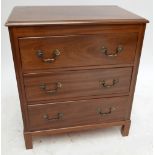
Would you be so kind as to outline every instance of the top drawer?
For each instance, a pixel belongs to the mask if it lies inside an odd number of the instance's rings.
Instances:
[[[35,37],[19,38],[19,42],[22,65],[24,71],[30,70],[34,70],[56,68],[80,67],[85,66],[100,66],[104,65],[127,64],[132,64],[134,60],[135,53],[137,40],[137,33],[103,33],[105,34],[87,35],[83,35],[61,36]]]

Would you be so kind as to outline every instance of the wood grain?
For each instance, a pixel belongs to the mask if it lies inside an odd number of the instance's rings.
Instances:
[[[149,21],[116,6],[102,6],[62,7],[55,6],[39,7],[15,7],[6,24],[9,28],[10,38],[18,88],[24,125],[24,134],[26,149],[32,149],[32,136],[55,134],[68,132],[114,126],[122,126],[121,132],[123,136],[128,136],[130,127],[130,119],[132,104],[135,88],[137,75],[145,29],[146,23]],[[45,64],[35,55],[38,49],[44,50],[45,58],[50,58],[52,51],[59,47],[61,54],[55,62],[50,64]],[[123,44],[123,52],[119,53],[117,57],[110,58],[100,51],[104,45],[110,54],[114,53],[119,44]],[[54,90],[57,82],[62,82],[62,87],[56,94],[48,96],[43,89],[40,89],[40,84],[46,83],[46,90]],[[111,88],[105,88],[100,84],[99,80],[105,80],[106,85],[112,85],[115,78],[120,80]],[[64,113],[62,120],[57,113]],[[51,118],[55,118],[52,122],[48,123]],[[113,107],[117,109],[111,111]]]
[[[91,66],[96,65],[94,66],[102,65],[127,64],[131,64],[134,62],[134,58],[137,40],[137,33],[121,33],[123,34],[117,33],[104,33],[106,34],[90,35],[63,36],[41,37],[23,38],[19,40],[22,65],[24,71],[54,68],[67,68],[72,67]],[[44,62],[37,55],[37,53],[40,49],[44,54],[44,58],[47,59],[53,58],[53,54],[56,49],[60,50],[60,55],[55,61],[50,63]],[[103,47],[107,48],[107,54],[115,54],[119,45],[124,49],[116,56],[111,57],[106,55],[103,50]]]
[[[105,122],[97,123],[92,123],[88,125],[86,125],[76,126],[56,129],[52,129],[42,130],[28,131],[24,133],[31,134],[33,136],[47,136],[56,134],[60,134],[73,132],[84,131],[98,129],[100,128],[106,128],[116,126],[121,126],[127,124],[127,123],[132,121],[129,120],[126,120],[122,121],[117,121],[109,122],[103,123]],[[104,129],[103,130],[104,133]]]
[[[65,24],[69,25],[77,24],[75,25],[84,24],[116,24],[120,23],[125,24],[141,23],[145,23],[149,22],[145,19],[132,13],[117,6],[25,6],[15,7],[12,12],[7,22],[6,21],[6,26],[23,26],[36,25],[41,25],[58,24],[56,25]]]
[[[89,25],[54,25],[46,26],[48,25],[40,26],[23,26],[19,27],[17,26],[11,27],[13,32],[18,36],[18,38],[32,37],[51,36],[59,36],[78,35],[99,34],[106,33],[128,33],[138,33],[139,31],[139,26],[142,24],[133,24],[127,25],[129,24],[119,25],[121,24],[115,25],[110,25],[112,24],[104,25],[91,25],[91,24]]]
[[[128,113],[128,118],[130,118],[131,114],[133,99],[134,99],[134,95],[136,84],[138,72],[140,60],[142,49],[143,42],[145,31],[145,29],[146,25],[141,25],[140,28],[139,35],[138,39],[139,38],[137,42],[137,48],[134,62],[134,66],[133,70],[131,84],[131,88],[129,89],[131,89],[130,93],[129,97],[130,95],[130,100],[129,104],[130,102],[130,107]]]
[[[65,102],[48,104],[44,105],[28,106],[30,124],[30,128],[32,131],[35,130],[43,129],[68,127],[73,126],[84,125],[92,123],[107,122],[113,121],[124,120],[126,119],[126,114],[128,107],[128,97],[118,97],[116,98],[109,98],[97,99],[80,101],[72,102]],[[61,119],[51,119],[53,118],[57,118],[58,113],[63,113],[63,115]],[[44,116],[44,115],[48,115],[51,120],[47,120]],[[111,107],[112,109],[111,113],[109,113],[110,109]],[[99,112],[106,113],[102,115]]]
[[[116,69],[100,69],[84,71],[77,71],[54,74],[44,76],[44,74],[41,76],[36,76],[26,77],[24,81],[25,81],[25,90],[27,98],[27,101],[31,104],[38,104],[34,102],[31,101],[42,101],[42,103],[47,103],[44,101],[61,100],[74,100],[75,97],[79,99],[82,97],[86,96],[88,98],[94,96],[104,95],[108,94],[112,95],[114,94],[129,93],[132,68],[120,68]],[[47,88],[47,90],[55,90],[57,82],[60,82],[62,85],[62,87],[58,89],[59,90],[55,93],[51,94],[44,90],[40,88],[40,85],[45,84],[46,84]],[[118,82],[109,88],[106,88],[106,85],[113,85],[113,80],[118,80]],[[105,86],[102,86],[104,85],[99,82],[103,82],[101,81],[105,81]]]

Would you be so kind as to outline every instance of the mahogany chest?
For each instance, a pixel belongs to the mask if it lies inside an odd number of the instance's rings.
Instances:
[[[34,6],[28,6],[24,7],[15,7],[12,12],[6,24],[9,30],[17,81],[21,106],[22,115],[24,124],[24,137],[27,150],[32,148],[32,136],[54,134],[84,130],[106,127],[117,126],[121,126],[121,132],[123,136],[128,136],[130,125],[130,117],[139,63],[145,28],[147,20],[116,6]]]

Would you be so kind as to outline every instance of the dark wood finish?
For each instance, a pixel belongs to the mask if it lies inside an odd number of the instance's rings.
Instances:
[[[129,121],[125,122],[122,126],[121,131],[122,136],[128,136],[129,135],[129,131],[131,123],[130,119]]]
[[[36,102],[32,103],[30,102],[37,101],[43,101],[44,104],[46,99],[47,101],[52,100],[63,101],[70,100],[70,98],[76,98],[80,99],[82,97],[96,96],[103,95],[109,95],[126,93],[127,94],[129,93],[132,68],[118,68],[116,69],[100,69],[84,71],[75,71],[56,74],[45,75],[39,76],[35,76],[27,77],[24,79],[25,83],[25,89],[27,100],[29,103],[33,104],[37,104]],[[58,89],[55,93],[48,93],[48,91],[55,91],[58,82],[60,82],[62,86],[62,87]],[[41,87],[44,83],[45,84],[47,90],[41,88]],[[115,82],[116,79],[116,84]]]
[[[32,149],[33,147],[32,141],[32,137],[31,133],[28,133],[24,132],[24,136],[26,149]]]
[[[135,58],[133,71],[132,76],[131,85],[130,90],[131,88],[129,97],[130,103],[129,101],[130,107],[128,113],[128,118],[130,118],[132,106],[132,104],[134,96],[135,89],[137,77],[139,65],[141,55],[141,51],[143,43],[144,36],[145,30],[146,25],[142,25],[140,28],[138,40],[137,45],[137,49]]]
[[[35,130],[47,129],[54,128],[61,128],[68,127],[72,126],[85,125],[93,123],[109,122],[122,120],[126,120],[127,113],[128,107],[128,97],[117,97],[115,98],[109,98],[97,99],[77,101],[64,102],[42,105],[28,106],[29,115],[30,123],[30,130],[34,131]],[[61,118],[57,115],[59,114],[64,114]],[[47,117],[49,118],[44,118],[45,115],[49,116]]]
[[[91,34],[96,35],[104,33],[139,33],[139,25],[135,24],[125,25],[127,24],[111,25],[110,24],[108,25],[70,25],[58,25],[46,26],[48,25],[40,26],[24,26],[20,27],[14,26],[16,27],[11,27],[14,33],[15,34],[21,38],[31,37],[35,37],[48,36],[46,37],[53,36],[62,36],[81,35],[89,35]]]
[[[122,23],[127,24],[140,23],[144,23],[148,22],[147,20],[143,18],[125,10],[117,6],[32,6],[24,6],[22,7],[15,7],[6,24],[8,26],[38,25],[65,24],[117,24]]]
[[[97,129],[102,128],[106,128],[114,126],[121,126],[129,122],[130,122],[130,120],[126,120],[124,121],[110,122],[96,124],[98,123],[96,123],[88,125],[77,126],[64,128],[55,129],[41,130],[36,131],[32,131],[24,132],[33,136],[44,136],[58,134],[66,133],[71,132],[84,131]]]
[[[83,35],[69,36],[37,37],[38,38],[32,37],[19,39],[21,59],[22,61],[22,67],[24,71],[31,70],[45,69],[52,68],[62,68],[71,67],[90,66],[105,65],[122,64],[126,63],[127,64],[131,64],[134,62],[134,58],[137,40],[137,33],[104,33],[106,34],[90,35]],[[56,60],[52,62],[44,62],[37,56],[37,52],[41,50],[43,52],[45,59],[53,58],[53,54],[56,48],[60,51],[60,54]],[[120,51],[116,57],[114,54],[117,53],[117,49],[119,46],[123,48],[121,52]],[[107,56],[104,51],[103,47],[107,48]],[[108,56],[112,54],[115,56]]]
[[[19,96],[21,108],[23,121],[24,125],[24,130],[27,131],[29,127],[28,126],[28,120],[27,105],[25,97],[24,89],[23,80],[21,65],[20,60],[20,55],[17,53],[19,52],[18,49],[19,49],[18,46],[18,41],[13,32],[11,28],[9,28],[9,32],[11,45],[13,58],[15,71],[16,73],[16,77],[18,89]]]
[[[6,24],[9,28],[10,38],[12,49],[18,87],[24,126],[24,134],[26,149],[32,149],[32,136],[53,134],[106,127],[115,126],[122,126],[121,130],[122,136],[128,136],[130,127],[130,118],[135,87],[145,29],[147,20],[126,11],[118,7],[114,6],[95,7],[91,6],[75,7],[60,7],[16,7],[12,13]],[[40,49],[45,51],[45,59],[49,57],[54,48],[60,49],[61,53],[52,64],[46,64],[36,57],[36,50]],[[58,90],[57,94],[52,96],[48,96],[41,91],[38,86],[42,82],[46,83],[47,87],[42,87],[45,91]],[[113,78],[119,78],[119,82],[112,87],[108,88],[100,88],[99,80],[106,80],[106,86],[114,84]],[[114,54],[118,45],[123,44],[123,50],[115,57],[108,57],[107,54]],[[62,88],[57,90],[55,86],[54,87],[53,83],[62,81]],[[103,46],[109,49],[106,55],[100,51]],[[103,107],[97,116],[96,109],[101,106]],[[48,121],[54,117],[54,122],[50,123],[45,122],[45,118]],[[116,110],[111,111],[110,106],[117,106]],[[60,115],[62,110],[65,115]],[[104,116],[101,120],[99,115]],[[44,115],[44,120],[42,117]]]

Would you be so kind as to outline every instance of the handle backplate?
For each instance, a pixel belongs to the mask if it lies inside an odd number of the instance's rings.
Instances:
[[[52,117],[52,118],[48,116],[50,115],[47,114],[43,115],[43,118],[48,121],[61,120],[63,118],[64,114],[62,113],[57,113],[56,117]]]
[[[55,94],[58,90],[62,88],[62,84],[59,82],[56,83],[56,88],[52,90],[48,89],[46,84],[44,83],[40,84],[40,89],[44,91],[46,93],[51,95]]]
[[[122,45],[118,45],[118,47],[116,49],[115,53],[111,54],[110,55],[111,51],[110,53],[107,48],[103,46],[101,49],[101,52],[105,54],[106,56],[110,57],[114,57],[118,56],[119,53],[123,51],[123,46]]]
[[[105,88],[110,88],[115,86],[119,81],[118,79],[113,79],[112,82],[112,84],[108,84],[107,85],[106,80],[104,80],[100,81],[100,84]]]
[[[115,107],[111,107],[107,110],[109,111],[103,112],[104,111],[100,108],[97,109],[97,113],[102,116],[108,115],[112,113],[112,112],[116,110],[116,108]]]
[[[60,56],[61,53],[60,52],[58,49],[55,49],[52,54],[51,58],[45,58],[44,54],[45,56],[44,51],[40,50],[36,51],[38,52],[36,53],[38,58],[42,60],[42,62],[47,63],[51,63],[55,61],[56,61],[57,57]]]

